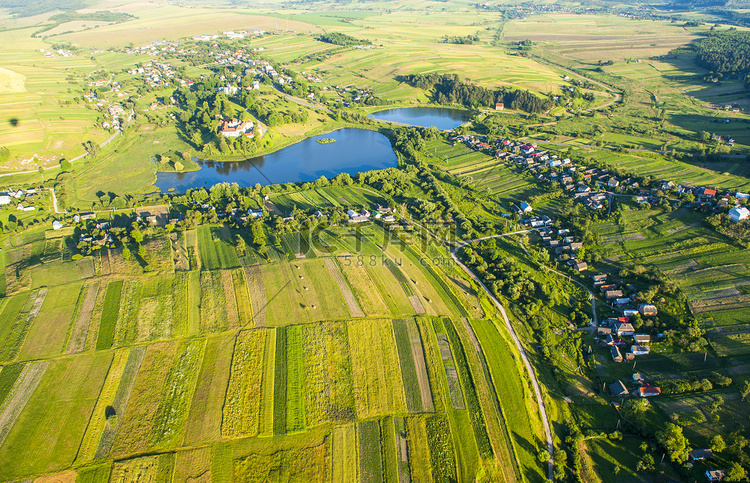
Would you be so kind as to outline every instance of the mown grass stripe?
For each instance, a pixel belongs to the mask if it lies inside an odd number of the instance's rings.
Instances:
[[[123,284],[123,280],[119,280],[108,283],[104,302],[96,346],[96,350],[105,350],[111,348],[114,340],[115,333],[115,329]]]

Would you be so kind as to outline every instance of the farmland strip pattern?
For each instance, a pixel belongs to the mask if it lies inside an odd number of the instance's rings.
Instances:
[[[74,326],[71,332],[65,354],[74,354],[82,352],[85,346],[91,318],[99,291],[99,281],[85,287],[85,293],[79,307]]]
[[[351,288],[344,279],[341,271],[334,260],[326,257],[325,263],[332,277],[338,286],[341,293],[346,303],[352,317],[364,317],[364,313],[360,307],[353,293]]]
[[[259,266],[245,267],[246,283],[247,281],[251,302],[254,309],[253,318],[256,327],[265,327],[267,304],[265,286],[262,275],[261,270]]]
[[[111,405],[118,418],[114,418],[112,425],[108,422],[105,426],[94,459],[100,459],[108,456],[114,443],[120,424],[125,414],[130,396],[135,385],[136,379],[146,352],[146,346],[140,347],[136,347],[131,350],[116,393]]]
[[[31,362],[27,363],[14,385],[0,409],[0,446],[3,444],[14,424],[39,384],[49,365],[49,361],[42,361],[40,362]]]

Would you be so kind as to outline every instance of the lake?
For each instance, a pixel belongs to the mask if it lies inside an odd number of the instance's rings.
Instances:
[[[433,126],[439,129],[444,130],[452,129],[459,126],[472,118],[472,112],[467,110],[447,108],[411,107],[405,108],[389,109],[373,113],[369,117],[379,120],[395,122],[423,127],[428,127]]]
[[[308,138],[300,142],[270,154],[236,162],[197,161],[202,168],[198,171],[183,173],[157,173],[156,185],[163,193],[172,188],[178,193],[182,193],[191,188],[209,187],[222,182],[237,183],[242,187],[249,187],[258,184],[265,185],[298,182],[314,181],[324,175],[329,179],[341,173],[351,174],[397,166],[397,157],[387,137],[375,131],[353,128],[346,128],[333,132]],[[335,142],[323,144],[316,142],[320,139],[335,139]]]

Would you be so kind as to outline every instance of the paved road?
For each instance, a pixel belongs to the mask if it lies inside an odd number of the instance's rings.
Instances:
[[[552,456],[554,453],[554,443],[550,427],[543,395],[535,373],[524,348],[513,327],[502,304],[497,300],[491,292],[475,274],[466,266],[461,262],[455,254],[455,247],[451,252],[451,256],[458,266],[462,268],[471,278],[481,286],[501,313],[507,328],[514,341],[525,366],[535,392],[541,416],[550,456],[548,463],[548,480],[554,481],[554,461]]]

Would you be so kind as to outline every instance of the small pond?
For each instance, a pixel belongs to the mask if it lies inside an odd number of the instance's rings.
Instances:
[[[249,187],[258,184],[265,185],[292,182],[314,181],[324,175],[329,179],[341,173],[355,174],[361,172],[397,166],[397,157],[387,137],[375,131],[353,128],[346,128],[337,131],[309,138],[270,154],[236,162],[197,161],[202,168],[198,171],[183,173],[158,173],[155,185],[164,193],[172,187],[175,192],[182,193],[191,188],[209,187],[222,182],[237,183],[242,187]],[[317,143],[321,139],[332,139],[336,142]]]
[[[443,130],[454,129],[472,118],[472,112],[467,110],[448,108],[414,107],[405,108],[389,109],[376,112],[368,116],[374,119],[400,123],[423,127],[428,127],[433,126]]]

